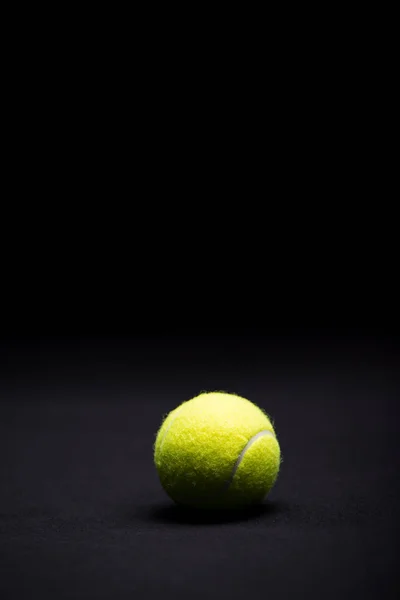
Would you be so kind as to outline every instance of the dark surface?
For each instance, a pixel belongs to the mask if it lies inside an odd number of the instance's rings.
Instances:
[[[183,599],[270,597],[276,600],[291,598],[395,598],[398,593],[398,502],[399,434],[398,403],[400,398],[398,346],[387,340],[363,339],[285,339],[242,337],[159,339],[151,336],[145,339],[30,343],[4,341],[1,347],[0,498],[0,597],[4,600],[16,598],[109,598],[113,599],[163,597]],[[201,391],[221,389],[244,395],[264,408],[274,419],[284,458],[279,481],[263,506],[248,512],[213,514],[178,510],[161,489],[152,460],[152,445],[163,414]]]

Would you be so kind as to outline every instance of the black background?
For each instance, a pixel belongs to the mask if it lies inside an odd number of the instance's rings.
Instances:
[[[202,30],[193,53],[179,35],[174,36],[157,13],[142,27],[143,42],[126,19],[129,34],[123,35],[119,15],[115,45],[106,27],[73,12],[71,28],[67,16],[34,26],[33,15],[20,14],[12,31],[5,62],[5,122],[10,131],[6,143],[1,221],[0,324],[0,595],[1,599],[132,598],[171,597],[177,600],[268,595],[274,598],[397,598],[400,368],[398,270],[398,222],[392,189],[396,189],[391,112],[390,36],[381,44],[367,16],[345,17],[338,11],[339,26],[331,13],[317,28],[310,17],[310,36],[293,16],[268,29],[268,43],[251,31],[250,53],[246,56],[241,32],[223,23],[233,42],[215,35],[224,52],[216,51]],[[262,508],[251,513],[209,515],[176,510],[161,488],[153,465],[152,448],[157,430],[166,412],[205,389],[239,393],[263,407],[274,420],[284,460],[279,480]],[[158,29],[170,39],[157,46]]]
[[[0,592],[2,598],[151,598],[160,594],[177,598],[238,598],[259,593],[287,599],[304,593],[311,598],[350,598],[360,594],[366,598],[394,598],[397,594],[398,521],[399,349],[393,312],[357,325],[341,313],[339,323],[303,310],[303,319],[293,320],[283,307],[271,317],[247,304],[230,302],[223,319],[213,320],[211,312],[185,315],[171,308],[169,321],[142,305],[144,320],[129,321],[126,309],[119,316],[138,327],[127,334],[111,330],[116,321],[104,320],[102,333],[79,333],[77,328],[57,334],[4,334],[1,344],[0,503]],[[263,506],[250,512],[213,514],[178,510],[161,489],[152,460],[152,448],[158,426],[166,412],[203,390],[223,390],[243,395],[263,407],[274,419],[284,458],[278,482]]]
[[[391,233],[387,214],[380,222],[372,209],[368,226],[364,221],[366,209],[351,221],[343,209],[337,226],[331,219],[336,203],[321,215],[317,209],[283,202],[230,206],[215,219],[212,205],[192,199],[184,205],[133,203],[130,213],[105,211],[102,225],[97,221],[100,209],[89,214],[71,210],[71,227],[49,227],[46,237],[23,220],[32,235],[28,242],[20,221],[3,254],[0,353],[0,597],[5,598],[153,598],[161,594],[177,599],[269,594],[278,600],[303,595],[312,598],[397,598],[400,353],[395,232]],[[273,418],[284,458],[278,482],[262,507],[252,512],[213,514],[178,510],[162,490],[153,463],[154,436],[166,413],[203,390],[223,390],[240,394],[260,405]],[[272,214],[277,206],[291,216]],[[300,225],[300,214],[313,231]]]

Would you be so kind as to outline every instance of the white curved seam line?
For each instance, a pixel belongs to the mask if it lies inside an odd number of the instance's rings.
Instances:
[[[263,430],[252,437],[247,443],[241,452],[235,464],[230,478],[227,482],[227,487],[230,486],[247,450],[261,437],[266,436],[270,436],[276,438],[273,432],[269,430]]]

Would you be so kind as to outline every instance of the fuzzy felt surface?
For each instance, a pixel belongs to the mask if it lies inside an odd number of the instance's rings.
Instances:
[[[271,421],[261,409],[246,399],[235,395],[218,392],[202,394],[180,405],[167,416],[160,429],[156,438],[154,458],[161,483],[168,495],[179,504],[201,507],[233,507],[260,502],[271,489],[277,477],[280,464],[280,450]],[[251,442],[261,431],[269,435],[263,435]],[[241,455],[250,441],[248,449]]]

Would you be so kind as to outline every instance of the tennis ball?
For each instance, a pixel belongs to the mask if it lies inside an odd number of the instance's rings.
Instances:
[[[227,392],[203,393],[179,406],[168,414],[157,434],[154,449],[154,460],[162,486],[169,496],[178,504],[200,508],[234,508],[260,503],[276,482],[280,464],[280,448],[271,421],[261,409],[245,398]]]

